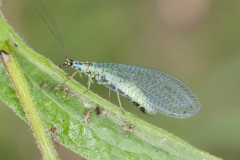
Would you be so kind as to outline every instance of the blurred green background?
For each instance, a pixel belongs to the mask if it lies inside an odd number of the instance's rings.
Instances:
[[[240,1],[232,0],[225,1],[209,0],[196,1],[188,0],[167,0],[163,1],[127,0],[116,1],[112,0],[93,1],[71,0],[67,1],[59,0],[52,0],[45,3],[47,7],[51,12],[60,33],[68,55],[72,60],[123,63],[161,70],[172,74],[184,81],[194,92],[200,100],[202,107],[199,113],[189,119],[177,119],[158,114],[154,116],[144,115],[130,103],[122,98],[124,108],[148,122],[162,128],[186,141],[195,147],[214,155],[227,159],[240,160],[240,56]],[[1,10],[8,21],[29,46],[58,65],[63,62],[65,58],[54,38],[45,24],[25,0],[3,0]],[[7,106],[0,102],[0,159],[42,159],[29,126],[13,113]],[[61,159],[81,159],[75,154],[61,146],[58,150]],[[109,90],[95,83],[90,89],[107,98]],[[49,19],[49,15],[45,12],[42,0],[31,0],[45,17]],[[112,94],[111,101],[117,104],[116,94]],[[86,84],[86,79],[77,78],[82,84]],[[73,69],[67,69],[67,73],[72,73]]]

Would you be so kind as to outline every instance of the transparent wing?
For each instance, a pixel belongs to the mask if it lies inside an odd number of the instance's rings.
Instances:
[[[96,63],[95,65],[96,69],[101,67],[101,74],[105,76],[106,80],[122,91],[120,94],[137,103],[151,113],[153,111],[160,112],[169,116],[178,117],[189,117],[197,113],[201,107],[200,103],[194,93],[190,89],[190,88],[177,78],[169,74],[164,72],[151,69],[134,66],[122,64],[108,63]],[[109,88],[112,89],[110,85],[105,85]]]

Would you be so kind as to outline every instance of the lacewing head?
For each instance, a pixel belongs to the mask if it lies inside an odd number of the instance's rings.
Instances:
[[[73,60],[71,60],[67,58],[66,58],[65,62],[60,65],[59,67],[62,68],[68,68],[72,66],[73,62]]]

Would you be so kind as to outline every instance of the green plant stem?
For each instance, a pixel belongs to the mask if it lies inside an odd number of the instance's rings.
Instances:
[[[34,99],[31,92],[25,79],[25,77],[20,67],[11,51],[10,47],[7,42],[2,46],[3,51],[2,49],[0,52],[0,56],[5,68],[17,94],[22,106],[23,107],[30,126],[33,132],[38,144],[42,154],[43,158],[43,159],[50,160],[58,159],[58,156],[51,140],[49,136],[46,135],[46,129],[44,126],[43,121],[36,106],[36,105],[33,100]]]

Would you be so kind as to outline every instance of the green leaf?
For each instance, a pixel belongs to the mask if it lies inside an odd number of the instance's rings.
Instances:
[[[169,133],[161,129],[151,125],[141,120],[135,116],[125,111],[123,115],[121,109],[95,94],[90,91],[84,94],[87,89],[72,79],[68,81],[64,92],[62,89],[58,90],[54,90],[53,88],[64,82],[67,78],[65,73],[46,58],[36,53],[31,49],[26,46],[18,36],[14,33],[12,28],[1,17],[0,22],[0,50],[2,50],[7,43],[19,66],[24,75],[33,98],[34,103],[41,117],[46,130],[49,130],[51,125],[57,126],[56,136],[62,145],[82,156],[88,159],[178,159],[219,159],[195,148]],[[0,72],[1,76],[0,81],[0,99],[4,102],[19,116],[25,121],[29,123],[18,97],[6,71],[2,63],[0,63]],[[98,106],[102,112],[100,115],[95,114],[94,109]],[[92,111],[86,124],[84,117],[91,109]],[[39,87],[43,84],[49,84],[44,87]]]

